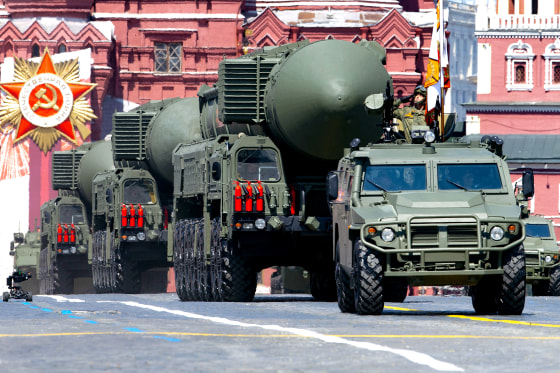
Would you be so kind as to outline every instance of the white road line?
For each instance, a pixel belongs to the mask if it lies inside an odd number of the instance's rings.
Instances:
[[[51,298],[57,301],[58,302],[70,302],[81,303],[86,301],[81,299],[68,298],[58,295],[33,295],[39,297],[44,297]]]
[[[355,347],[372,351],[380,351],[392,353],[400,356],[414,363],[428,366],[436,370],[443,371],[464,371],[463,369],[452,364],[437,360],[430,356],[421,352],[399,349],[394,349],[389,347],[368,342],[363,342],[353,341],[334,336],[329,336],[305,329],[295,328],[288,328],[276,325],[263,325],[241,322],[219,317],[206,316],[178,310],[167,309],[162,307],[148,305],[130,301],[97,301],[100,303],[120,303],[128,306],[147,309],[157,312],[164,312],[194,319],[200,319],[222,324],[242,327],[255,328],[285,332],[301,336],[314,338],[329,343],[345,344]]]

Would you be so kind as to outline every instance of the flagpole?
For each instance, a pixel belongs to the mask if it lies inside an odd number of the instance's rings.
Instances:
[[[441,36],[439,46],[439,50],[438,52],[439,56],[440,92],[441,105],[440,122],[440,127],[441,141],[444,142],[445,140],[445,136],[444,129],[445,131],[444,112],[444,101],[445,83],[445,79],[443,63],[442,58],[443,55],[442,50],[444,44],[442,39],[445,38],[444,12],[443,1],[445,0],[439,0],[438,4],[440,8],[439,11],[439,26]]]

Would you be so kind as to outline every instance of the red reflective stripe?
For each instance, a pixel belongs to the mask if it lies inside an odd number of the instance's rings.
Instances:
[[[256,211],[261,212],[264,210],[264,199],[263,188],[261,182],[262,181],[258,181],[257,189],[256,202]]]
[[[133,227],[136,225],[136,211],[134,207],[135,206],[131,204],[129,208],[130,214],[129,224],[132,228]]]
[[[75,225],[73,224],[71,225],[70,236],[70,242],[75,243],[76,239],[75,234]]]
[[[138,217],[137,222],[138,227],[143,227],[144,225],[144,212],[143,208],[139,203],[138,206],[138,210],[137,208]]]
[[[60,243],[62,242],[62,229],[61,224],[58,224],[57,233],[57,242]]]
[[[290,189],[291,203],[290,209],[291,215],[295,215],[296,214],[295,210],[296,206],[296,198],[295,187],[292,185],[290,185]]]
[[[63,234],[64,239],[64,243],[68,243],[69,241],[68,233],[69,234],[68,226],[65,223],[64,230],[64,236]]]
[[[234,194],[234,211],[238,212],[242,211],[242,195],[241,188],[238,181],[235,181]]]
[[[126,205],[123,204],[121,208],[121,225],[122,227],[126,227],[128,224],[128,211]]]
[[[247,212],[251,212],[253,209],[253,196],[252,189],[253,189],[250,182],[248,182],[247,187],[247,193],[245,203],[245,211]]]

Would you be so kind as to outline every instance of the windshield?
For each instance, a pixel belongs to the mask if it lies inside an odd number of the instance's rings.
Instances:
[[[244,180],[257,181],[255,180],[266,181],[280,181],[280,176],[278,164],[278,156],[275,150],[269,149],[242,149],[237,154],[237,166],[238,178]]]
[[[81,205],[62,205],[59,210],[60,216],[60,224],[83,224],[85,223],[83,211]]]
[[[363,191],[387,191],[391,192],[398,191],[426,190],[426,167],[423,165],[371,165],[366,168],[363,184]]]
[[[152,204],[156,203],[155,189],[152,181],[148,180],[138,179],[133,180],[126,180],[124,184],[124,202],[127,203]]]
[[[526,224],[526,236],[530,237],[534,237],[539,238],[537,237],[546,238],[550,238],[551,236],[548,224]]]
[[[497,164],[466,164],[439,164],[437,168],[438,178],[438,188],[441,190],[447,190],[458,189],[469,190],[492,189],[502,189],[502,184]]]

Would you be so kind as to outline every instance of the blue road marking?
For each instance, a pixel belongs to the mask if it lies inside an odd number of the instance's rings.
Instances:
[[[40,310],[43,310],[41,311],[50,312],[54,312],[52,310],[47,308],[44,308]]]
[[[127,330],[131,332],[138,333],[143,333],[145,332],[137,328],[130,328],[126,327],[128,328],[124,328],[122,329]]]
[[[62,310],[61,313],[63,315],[70,314],[73,312],[70,310]]]
[[[67,316],[70,318],[77,319],[83,319],[83,317],[79,316],[71,315]]]
[[[98,322],[93,320],[85,320],[83,321],[91,324],[98,324]]]
[[[161,336],[154,336],[154,338],[168,340],[166,341],[175,342],[181,342],[181,340],[176,338],[165,337]]]
[[[30,306],[31,309],[37,309],[40,307],[36,306]]]

